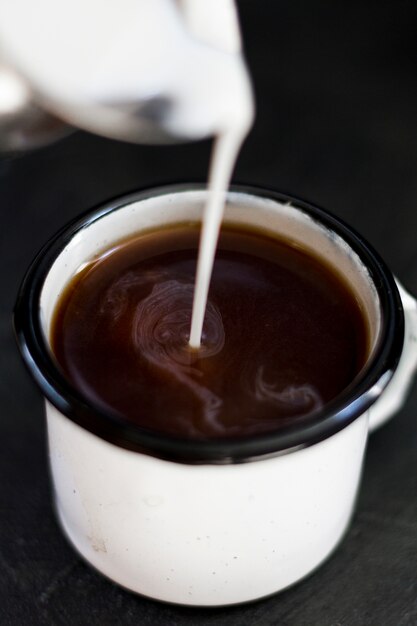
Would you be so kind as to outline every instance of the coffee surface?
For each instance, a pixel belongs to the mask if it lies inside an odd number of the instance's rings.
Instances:
[[[204,439],[242,436],[272,431],[300,416],[314,412],[339,394],[353,379],[365,362],[367,350],[367,331],[361,310],[349,288],[328,268],[306,253],[268,235],[225,225],[221,231],[211,283],[200,350],[192,350],[188,345],[199,235],[198,225],[179,225],[158,231],[147,233],[122,243],[93,261],[75,276],[58,303],[51,331],[52,350],[66,377],[92,404],[119,414],[146,429],[177,436]]]

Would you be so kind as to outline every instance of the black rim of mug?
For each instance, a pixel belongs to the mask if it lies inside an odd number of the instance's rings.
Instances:
[[[152,197],[195,190],[205,190],[207,186],[200,184],[177,184],[135,192],[108,202],[80,216],[65,226],[44,245],[28,269],[19,291],[14,312],[14,326],[17,342],[26,365],[48,401],[75,423],[101,438],[120,447],[173,461],[187,463],[235,463],[284,454],[310,446],[338,432],[364,413],[378,398],[391,379],[401,355],[404,339],[404,315],[400,296],[392,274],[382,259],[364,239],[343,221],[324,210],[307,202],[273,190],[243,185],[232,185],[231,191],[288,203],[305,213],[342,237],[357,254],[366,267],[378,293],[382,315],[381,333],[374,354],[364,369],[346,389],[319,411],[269,433],[257,436],[202,440],[179,438],[144,429],[113,413],[92,406],[66,379],[60,371],[51,353],[42,329],[40,314],[40,298],[43,284],[54,261],[77,232],[124,206]]]

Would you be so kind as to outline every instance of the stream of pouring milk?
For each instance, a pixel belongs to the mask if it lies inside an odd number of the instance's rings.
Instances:
[[[218,238],[223,217],[227,191],[241,144],[247,132],[247,127],[238,130],[232,129],[216,138],[211,161],[209,176],[209,193],[203,216],[194,293],[192,316],[189,343],[191,348],[197,349],[200,347],[208,294]]]
[[[223,125],[222,131],[216,134],[210,165],[208,197],[203,216],[194,293],[189,344],[191,348],[197,349],[201,346],[202,333],[210,283],[214,262],[218,238],[223,217],[227,191],[240,148],[252,124],[254,113],[253,99],[249,75],[242,59],[240,35],[233,2],[222,0],[213,0],[209,11],[206,0],[183,0],[184,5],[188,6],[188,20],[197,35],[208,38],[208,32],[217,39],[217,44],[233,55],[232,80],[227,76],[229,72],[223,70],[224,65],[220,60],[215,72],[220,79],[220,86],[212,88],[209,100],[213,105],[212,115],[218,109],[221,114],[215,123]],[[223,111],[221,105],[222,97],[226,105]],[[213,22],[213,15],[217,15],[217,22]],[[221,30],[220,24],[226,25]]]

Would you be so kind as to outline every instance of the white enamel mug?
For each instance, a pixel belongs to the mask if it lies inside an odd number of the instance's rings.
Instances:
[[[337,268],[351,286],[368,320],[371,345],[366,365],[346,390],[317,413],[269,435],[231,440],[187,441],[146,431],[92,406],[62,375],[51,354],[48,341],[53,310],[66,284],[85,262],[132,233],[180,222],[199,221],[207,192],[203,187],[181,185],[137,193],[100,207],[63,228],[40,252],[24,279],[15,309],[15,330],[22,355],[45,396],[51,468],[57,513],[64,532],[80,554],[100,572],[124,587],[158,600],[189,605],[214,606],[246,602],[277,592],[304,577],[329,556],[344,535],[353,510],[368,433],[389,418],[401,406],[417,364],[417,302],[399,286],[381,259],[361,237],[328,212],[272,191],[245,187],[233,188],[228,195],[225,219],[230,223],[241,223],[281,234]]]

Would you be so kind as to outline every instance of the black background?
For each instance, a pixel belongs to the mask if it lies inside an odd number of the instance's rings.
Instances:
[[[205,180],[210,142],[164,148],[134,146],[76,133],[58,143],[23,156],[0,157],[1,264],[0,334],[0,624],[200,625],[363,626],[404,626],[417,624],[417,387],[415,383],[405,406],[398,416],[370,439],[356,514],[348,534],[336,553],[313,576],[277,596],[248,606],[211,610],[189,609],[159,604],[121,590],[82,563],[61,534],[52,512],[41,398],[22,366],[11,332],[11,313],[18,284],[29,262],[44,241],[72,216],[106,199],[134,189],[172,181]],[[417,292],[417,4],[412,1],[315,2],[311,0],[249,0],[238,2],[247,56],[253,75],[257,100],[256,124],[242,151],[233,180],[273,187],[322,205],[353,225],[374,245],[408,289]]]

